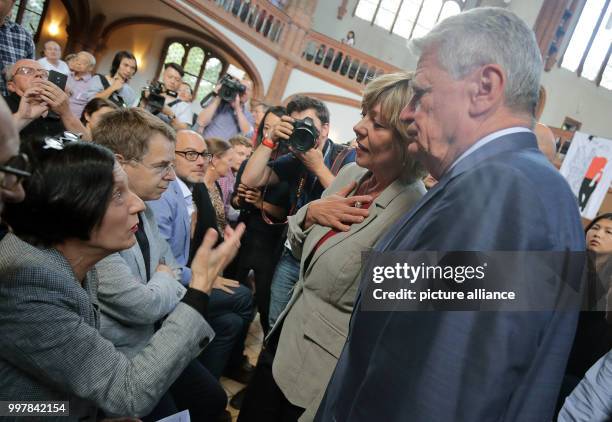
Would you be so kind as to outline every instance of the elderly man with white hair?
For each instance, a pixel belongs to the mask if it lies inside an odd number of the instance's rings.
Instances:
[[[62,52],[61,47],[58,43],[52,40],[50,40],[44,43],[44,57],[40,58],[38,61],[46,70],[50,71],[52,70],[68,75],[70,74],[70,70],[66,62],[61,60],[61,56]]]
[[[430,174],[440,182],[409,212],[391,227],[374,248],[378,253],[404,251],[406,260],[417,251],[471,251],[471,260],[493,251],[530,252],[519,256],[530,257],[564,251],[548,262],[547,277],[538,277],[537,267],[522,266],[523,259],[511,270],[510,288],[530,287],[522,301],[527,312],[507,310],[508,303],[486,303],[488,311],[479,311],[477,306],[462,302],[460,312],[445,310],[448,303],[420,302],[417,311],[394,311],[399,302],[389,303],[380,312],[369,312],[361,308],[372,301],[372,282],[364,278],[354,307],[348,337],[316,417],[317,421],[514,421],[552,421],[554,407],[576,326],[577,314],[571,307],[557,312],[558,297],[576,295],[584,262],[569,251],[584,251],[585,245],[576,200],[566,182],[538,149],[533,124],[543,61],[533,32],[516,14],[502,8],[477,8],[443,20],[427,36],[413,41],[419,56],[413,87],[414,97],[400,115],[405,121],[413,121],[419,136],[409,148],[422,159]],[[475,288],[474,284],[457,285],[452,281],[435,285],[450,289]],[[420,280],[399,287],[427,288],[432,280]],[[488,289],[493,289],[501,277],[494,275],[486,279]],[[552,276],[566,273],[565,283]],[[504,261],[504,269],[512,263]]]
[[[70,95],[69,101],[70,109],[75,116],[80,118],[85,106],[92,97],[88,94],[90,88],[89,86],[92,76],[92,72],[96,63],[95,57],[90,53],[85,51],[81,51],[76,56],[73,62],[73,71],[70,75],[67,82],[67,89]]]

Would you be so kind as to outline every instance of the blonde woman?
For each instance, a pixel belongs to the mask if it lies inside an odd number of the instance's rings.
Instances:
[[[424,194],[425,188],[421,180],[423,173],[420,165],[407,155],[407,147],[414,139],[408,124],[399,120],[400,113],[412,96],[410,86],[411,74],[403,72],[381,76],[368,84],[362,102],[362,118],[354,127],[357,145],[356,163],[345,166],[321,198],[303,207],[289,219],[289,239],[294,253],[301,258],[300,278],[289,303],[273,329],[273,334],[281,330],[272,367],[273,377],[265,376],[266,356],[274,348],[273,340],[260,359],[254,385],[250,386],[240,416],[239,421],[260,420],[275,421],[312,420],[321,400],[347,336],[349,322],[359,282],[361,269],[361,253],[370,249],[391,224],[408,211]]]

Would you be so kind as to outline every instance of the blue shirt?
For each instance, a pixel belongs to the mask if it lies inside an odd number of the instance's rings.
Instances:
[[[232,137],[241,133],[236,115],[232,105],[222,100],[210,122],[204,129],[203,135],[204,139],[212,137],[219,138],[227,141]],[[250,125],[250,131],[244,135],[248,137],[252,136],[254,125],[254,119],[250,112],[243,106],[243,111]]]
[[[31,34],[22,26],[6,19],[0,26],[0,74],[4,75],[5,67],[15,63],[21,59],[34,59],[34,45]],[[8,95],[6,84],[4,77],[0,77],[0,95],[4,96]]]
[[[307,170],[306,166],[292,153],[282,156],[268,164],[276,174],[280,180],[288,183],[290,187],[290,203],[297,209],[310,202],[320,198],[324,188],[320,183],[317,177]],[[325,165],[330,170],[335,159],[332,149],[333,142],[328,138],[323,149],[323,153]],[[344,157],[342,166],[355,161],[356,153],[354,149]],[[302,178],[305,178],[304,184],[298,197],[298,190]]]

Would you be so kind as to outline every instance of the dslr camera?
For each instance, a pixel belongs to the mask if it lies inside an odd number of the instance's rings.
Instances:
[[[230,103],[234,102],[237,94],[243,94],[246,90],[246,86],[239,82],[239,81],[228,74],[226,74],[218,81],[221,85],[218,95],[224,101]]]
[[[144,88],[141,97],[144,101],[146,105],[146,109],[150,112],[155,115],[161,111],[165,104],[166,99],[163,94],[165,94],[176,98],[178,94],[176,92],[166,89],[165,85],[160,81],[151,82],[149,86]],[[144,95],[145,91],[148,91],[148,99]]]
[[[315,126],[313,121],[310,117],[306,117],[303,119],[293,121],[293,131],[287,142],[292,149],[301,152],[305,152],[314,147],[319,136],[319,132]]]

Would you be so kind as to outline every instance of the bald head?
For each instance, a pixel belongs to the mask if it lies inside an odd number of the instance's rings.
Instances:
[[[48,73],[39,62],[29,59],[21,59],[11,66],[7,67],[6,74],[8,92],[14,92],[20,96],[30,87],[35,80],[46,79],[48,74]]]
[[[205,173],[209,163],[208,159],[199,154],[194,161],[187,159],[196,153],[200,153],[207,152],[207,147],[205,141],[199,133],[191,130],[179,130],[176,135],[176,152],[175,156],[176,160],[176,174],[181,180],[188,184],[203,183]]]
[[[44,55],[48,61],[54,64],[58,62],[61,57],[61,48],[59,44],[52,40],[48,40],[44,45]]]
[[[12,115],[4,100],[0,98],[0,165],[4,164],[12,157],[18,153],[19,147],[19,140],[18,133],[14,125]],[[4,202],[18,202],[23,200],[24,194],[23,187],[19,184],[15,189],[9,190],[0,188],[0,212]],[[0,172],[0,181],[4,179],[4,174]]]
[[[534,131],[537,139],[538,147],[541,151],[548,159],[553,164],[556,153],[556,143],[554,135],[550,128],[540,123],[536,123]]]

